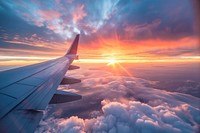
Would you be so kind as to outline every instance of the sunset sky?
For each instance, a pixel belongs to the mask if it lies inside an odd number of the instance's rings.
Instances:
[[[121,62],[149,62],[153,61],[157,62],[178,61],[199,61],[200,58],[197,21],[193,4],[190,0],[115,0],[52,0],[46,1],[6,0],[0,2],[0,14],[1,18],[0,25],[0,59],[2,63],[7,64],[13,63],[13,61],[18,62],[26,60],[32,61],[45,60],[63,55],[73,40],[76,34],[81,34],[80,39],[80,45],[79,50],[80,62],[94,63],[109,62],[109,60],[115,60]]]
[[[14,131],[13,124],[19,131],[24,132],[30,128],[34,128],[42,113],[43,117],[34,133],[54,132],[63,133],[130,133],[134,132],[141,133],[200,133],[200,36],[200,0],[0,0],[0,77],[1,89],[0,93],[4,102],[0,104],[4,113],[1,117],[0,122],[0,129],[10,130]],[[71,66],[72,61],[76,56],[70,54],[75,53],[78,40],[76,40],[70,51],[65,54],[72,43],[77,34],[81,34],[78,47],[78,54],[79,60],[75,60]],[[33,65],[34,64],[59,57],[63,58],[44,63]],[[78,93],[79,100],[71,101],[75,99]],[[70,102],[62,103],[68,98]],[[74,68],[80,68],[76,70],[71,70]],[[11,125],[7,124],[12,120]],[[45,105],[49,103],[45,110]],[[21,121],[25,123],[21,126]],[[33,120],[37,117],[37,121]]]

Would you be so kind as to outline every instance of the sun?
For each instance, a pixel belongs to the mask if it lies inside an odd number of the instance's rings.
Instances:
[[[108,60],[108,64],[106,65],[115,65],[117,63],[116,59],[112,59],[114,58]]]

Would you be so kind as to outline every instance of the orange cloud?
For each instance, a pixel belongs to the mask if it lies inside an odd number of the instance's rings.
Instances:
[[[101,35],[97,36],[91,41],[87,42],[87,43],[82,40],[81,39],[78,52],[80,59],[80,61],[85,62],[91,63],[92,62],[97,63],[95,62],[103,63],[108,61],[114,59],[118,62],[147,62],[155,60],[158,62],[173,61],[181,60],[184,61],[199,61],[200,57],[199,53],[200,51],[198,38],[194,37],[187,37],[175,40],[147,39],[149,40],[127,40],[121,39],[116,33],[111,37],[101,37]],[[4,55],[8,55],[19,56],[23,56],[28,54],[31,56],[52,57],[52,58],[64,55],[67,50],[71,44],[72,40],[65,41],[62,43],[42,40],[36,35],[38,34],[34,34],[29,38],[21,38],[20,36],[16,36],[10,41],[4,41],[13,44],[13,49],[9,53],[9,49],[3,48]],[[21,44],[26,45],[26,47],[22,47]],[[17,49],[14,50],[14,44]],[[27,46],[33,46],[35,47],[30,47],[31,49]]]
[[[200,51],[198,38],[194,37],[187,37],[176,40],[163,40],[159,39],[137,40],[123,40],[119,38],[121,37],[115,36],[111,37],[113,38],[107,38],[97,37],[97,39],[92,41],[91,43],[87,44],[82,43],[79,50],[80,58],[85,59],[111,59],[113,58],[119,60],[124,60],[128,61],[134,60],[140,62],[141,60],[146,61],[156,60],[160,61],[173,60],[177,60],[177,58],[181,60],[185,60],[185,59],[189,60],[194,58],[195,60],[199,60],[199,51]]]

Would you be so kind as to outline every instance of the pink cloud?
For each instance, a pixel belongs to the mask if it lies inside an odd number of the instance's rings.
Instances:
[[[41,18],[47,21],[54,20],[52,19],[59,18],[61,15],[61,13],[57,11],[49,10],[40,10],[36,12],[40,15]]]
[[[72,14],[73,20],[75,22],[76,22],[83,19],[86,15],[87,17],[87,13],[84,11],[84,7],[86,6],[83,5],[81,5],[77,7]]]

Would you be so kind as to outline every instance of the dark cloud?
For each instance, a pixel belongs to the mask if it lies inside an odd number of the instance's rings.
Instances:
[[[1,18],[3,18],[0,22],[0,27],[1,41],[7,40],[11,40],[16,36],[23,38],[27,37],[28,38],[35,34],[43,40],[47,41],[53,41],[62,42],[63,40],[60,36],[56,34],[52,31],[44,27],[39,27],[35,25],[31,24],[17,16],[17,15],[13,9],[5,4],[1,1],[0,6],[0,14]]]
[[[0,48],[8,49],[12,50],[10,49],[16,49],[23,50],[21,49],[26,50],[37,51],[41,51],[52,52],[53,50],[53,52],[56,50],[44,47],[34,46],[33,46],[25,44],[19,43],[16,44],[11,42],[4,42],[0,41]]]
[[[150,1],[145,0],[143,1],[121,1],[118,5],[118,9],[121,9],[118,14],[121,15],[121,19],[119,21],[118,30],[119,34],[121,30],[125,35],[131,33],[136,29],[136,33],[131,36],[131,38],[140,39],[158,38],[163,39],[175,39],[187,36],[192,36],[193,34],[193,27],[194,17],[193,10],[191,4],[188,0],[180,1],[172,1],[162,2],[158,0]],[[153,24],[158,20],[159,20],[159,24],[158,22],[153,28],[148,26]],[[127,29],[128,28],[133,30],[127,33],[127,31],[123,31],[123,29]],[[145,28],[147,29],[145,30],[141,30]],[[151,34],[148,33],[151,32]],[[115,20],[114,18],[113,21]]]
[[[57,26],[61,26],[61,31],[57,31],[54,29],[49,29],[61,35],[63,34],[58,32],[65,32],[64,27],[70,26],[78,28],[77,30],[82,31],[86,34],[91,34],[91,33],[101,31],[105,27],[109,28],[105,30],[109,31],[113,29],[113,28],[117,31],[119,35],[123,36],[124,34],[127,35],[133,32],[132,30],[128,32],[123,29],[133,29],[135,28],[139,30],[131,38],[137,39],[160,38],[176,39],[181,37],[193,35],[193,29],[194,15],[191,3],[187,0],[180,1],[178,0],[173,0],[162,2],[158,0],[150,1],[145,0],[143,1],[135,1],[129,0],[125,1],[121,0],[95,1],[82,1],[78,0],[76,1],[72,1],[69,5],[69,3],[65,1],[53,2],[53,3],[42,1],[27,3],[29,2],[23,2],[19,3],[8,1],[10,2],[2,2],[2,5],[6,5],[10,7],[13,6],[16,10],[11,14],[17,13],[17,15],[27,22],[37,25],[39,23],[45,27],[38,28],[42,31],[46,27],[57,24]],[[45,10],[51,12],[55,11],[60,14],[59,16],[49,19],[40,13],[41,10]],[[154,24],[158,19],[159,22],[153,29],[148,26]],[[80,18],[73,24],[74,19],[77,19],[77,15],[73,15],[78,12]],[[33,7],[29,9],[25,13],[25,9],[31,5],[32,3]],[[71,20],[65,21],[64,18],[71,18]],[[59,24],[55,22],[56,18],[61,23]],[[12,17],[13,20],[17,20],[20,18]],[[70,34],[74,34],[75,30],[72,30]],[[39,29],[35,27],[32,29],[36,30]],[[9,21],[5,19],[4,22],[9,22]],[[146,28],[146,30],[139,29],[141,28]],[[22,25],[25,23],[16,23]],[[151,33],[146,32],[148,29]],[[12,26],[8,23],[7,26]],[[113,26],[110,27],[111,23]],[[60,24],[64,22],[65,24]],[[7,10],[10,12],[10,9]],[[47,16],[51,16],[50,14]]]
[[[180,47],[178,48],[174,48],[162,49],[158,49],[151,51],[147,51],[146,53],[157,55],[164,56],[175,56],[192,55],[190,54],[197,55],[198,57],[200,50],[198,48],[194,47]]]

